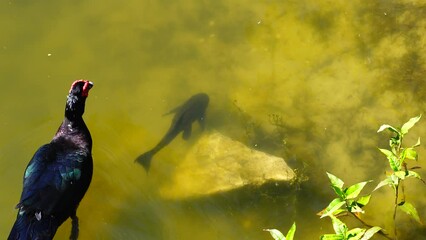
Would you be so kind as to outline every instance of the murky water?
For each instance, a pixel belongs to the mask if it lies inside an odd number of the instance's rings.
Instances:
[[[317,239],[321,234],[333,232],[329,219],[320,220],[316,214],[334,197],[325,175],[326,170],[343,178],[348,184],[369,179],[377,181],[383,178],[387,163],[377,150],[377,146],[386,147],[388,135],[375,133],[382,122],[397,125],[424,111],[426,68],[426,6],[423,1],[329,1],[325,0],[279,1],[187,1],[73,1],[67,4],[56,1],[1,1],[0,6],[0,70],[2,89],[0,96],[0,238],[5,239],[16,216],[15,205],[19,199],[24,168],[37,148],[51,139],[62,119],[66,94],[72,81],[79,78],[91,79],[95,84],[87,103],[85,118],[93,137],[95,169],[92,185],[79,208],[81,239],[271,239],[263,228],[276,228],[286,231],[294,220],[298,224],[296,239]],[[178,139],[158,154],[149,176],[133,162],[134,158],[154,145],[166,131],[171,119],[162,115],[196,92],[207,92],[211,99],[207,121],[207,130],[217,130],[254,148],[284,157],[293,166],[310,177],[298,191],[275,185],[193,200],[169,200],[162,197],[158,189],[168,187],[176,166],[193,142]],[[392,202],[391,189],[383,189],[374,196],[365,216],[367,221],[392,230]],[[416,205],[422,218],[426,219],[425,185],[412,180],[406,188],[407,198]],[[426,231],[400,214],[399,222],[406,239],[422,239]],[[424,118],[407,138],[407,144],[426,136],[426,124]],[[66,239],[71,227],[68,221],[59,230],[56,239]],[[425,167],[424,146],[420,146],[420,166]],[[195,129],[194,138],[201,133]],[[425,170],[418,170],[425,177]]]

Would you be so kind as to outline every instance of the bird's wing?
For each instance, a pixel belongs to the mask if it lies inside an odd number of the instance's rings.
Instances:
[[[81,164],[84,160],[85,154],[77,152],[70,153],[54,151],[51,144],[46,144],[37,150],[27,167],[24,174],[23,189],[20,202],[17,206],[22,210],[27,211],[42,211],[49,214],[63,195],[69,188],[73,181],[77,181],[80,177],[81,173]]]

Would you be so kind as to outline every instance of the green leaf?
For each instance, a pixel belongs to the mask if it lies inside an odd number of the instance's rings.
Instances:
[[[359,228],[355,228],[353,229],[352,229],[347,232],[346,239],[353,240],[357,240],[361,239],[361,238],[366,231],[366,229]]]
[[[380,151],[387,157],[391,156],[395,156],[394,153],[386,149],[383,149],[379,148]]]
[[[335,192],[341,199],[345,199],[345,194],[343,190],[337,187],[332,185],[331,188],[332,186],[332,188]]]
[[[388,177],[380,182],[373,191],[373,192],[382,187],[387,185],[392,186],[393,184],[393,182],[389,176]]]
[[[419,217],[418,213],[416,209],[411,203],[407,202],[403,203],[405,204],[399,205],[399,208],[404,212],[410,216],[419,223],[422,224],[422,223]]]
[[[328,176],[332,185],[333,186],[338,188],[342,190],[344,183],[342,180],[332,174],[331,174],[327,172],[327,176]]]
[[[423,180],[420,175],[416,172],[412,171],[397,171],[399,172],[395,172],[394,175],[395,175],[402,180],[406,179],[407,178],[416,178],[422,181],[423,181]]]
[[[381,125],[377,132],[381,132],[387,129],[388,129],[393,132],[398,133],[396,134],[400,135],[400,131],[392,126],[387,124],[383,124],[385,125]]]
[[[374,237],[372,236],[383,229],[381,228],[376,226],[374,227],[373,227],[367,230],[363,236],[361,240],[367,240],[371,238],[372,237]]]
[[[396,171],[398,172],[394,172],[393,175],[397,176],[399,179],[404,180],[406,178],[407,174],[405,171]]]
[[[400,178],[396,175],[395,174],[391,174],[389,177],[391,181],[391,186],[394,188],[399,185]]]
[[[420,146],[421,142],[420,141],[420,137],[419,137],[416,144],[412,146],[414,147],[412,148]]]
[[[417,162],[418,156],[418,155],[415,149],[413,148],[407,148],[405,149],[404,149],[402,154],[406,156],[404,157],[412,160],[416,160]]]
[[[386,156],[389,161],[390,166],[394,171],[398,171],[400,167],[399,161],[398,160],[394,153],[386,149],[378,149]]]
[[[326,208],[326,209],[319,213],[321,213],[322,214],[320,218],[322,218],[328,216],[333,216],[335,212],[343,206],[346,202],[343,200],[339,198],[335,198]]]
[[[353,213],[364,213],[364,212],[358,205],[354,204],[355,205],[350,206],[350,211]]]
[[[292,226],[288,232],[286,236],[285,240],[293,240],[296,229],[296,223],[294,222]]]
[[[321,236],[320,239],[321,240],[345,240],[345,237],[343,235],[333,234],[325,234]]]
[[[372,195],[369,195],[361,197],[355,202],[361,207],[363,207],[369,203],[371,196]]]
[[[401,140],[400,135],[396,135],[398,136],[391,137],[389,141],[389,146],[393,149],[397,147],[401,144]]]
[[[368,182],[372,182],[370,181],[365,181],[353,185],[349,187],[344,191],[346,195],[346,199],[352,199],[356,198]]]
[[[342,213],[347,211],[347,209],[345,208],[339,208],[341,209],[337,209],[337,210],[333,212],[333,216],[337,216]]]
[[[347,230],[348,232],[348,227],[341,221],[337,218],[333,216],[331,216],[332,220],[333,228],[336,234],[346,236]]]
[[[408,173],[407,177],[411,177],[416,178],[422,181],[423,181],[423,180],[420,175],[416,172],[412,171],[408,171]]]
[[[410,129],[420,120],[421,116],[420,114],[419,116],[411,118],[409,121],[404,124],[403,125],[401,128],[401,134],[404,135],[407,133],[408,133],[409,129]]]
[[[278,230],[276,229],[264,229],[264,231],[268,231],[275,240],[286,240],[285,236]]]

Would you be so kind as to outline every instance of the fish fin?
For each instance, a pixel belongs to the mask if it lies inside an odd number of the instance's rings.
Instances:
[[[179,106],[177,107],[162,115],[162,116],[166,116],[171,114],[174,113],[178,112],[181,108],[183,106]]]
[[[192,130],[192,124],[188,124],[184,129],[183,131],[183,135],[182,136],[184,140],[188,140],[190,138]]]
[[[204,115],[202,116],[201,117],[197,119],[202,131],[204,131],[205,127],[205,119]]]
[[[146,171],[148,174],[148,172],[150,168],[152,158],[154,154],[152,151],[149,151],[139,156],[135,161],[136,162],[142,165]]]

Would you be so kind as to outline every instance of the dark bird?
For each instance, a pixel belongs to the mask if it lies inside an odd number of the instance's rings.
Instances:
[[[183,132],[182,138],[186,140],[190,138],[192,129],[192,124],[194,121],[198,121],[203,131],[205,127],[204,119],[205,121],[205,112],[209,102],[209,98],[207,94],[203,93],[198,94],[194,95],[190,98],[182,105],[172,110],[167,114],[175,113],[173,120],[169,129],[165,135],[161,140],[154,148],[147,152],[139,156],[135,161],[141,164],[145,169],[148,173],[150,167],[151,161],[154,154],[155,154],[168,144],[181,132]]]
[[[93,164],[91,152],[92,148],[92,141],[90,133],[82,117],[84,112],[86,99],[94,83],[84,80],[77,80],[72,85],[67,98],[65,109],[65,118],[50,143],[44,145],[37,150],[25,170],[23,180],[23,189],[20,200],[17,206],[19,210],[16,220],[7,240],[45,240],[53,238],[59,226],[71,216],[72,222],[72,227],[70,239],[78,239],[78,219],[76,215],[76,211],[79,204],[90,184],[93,170]]]

